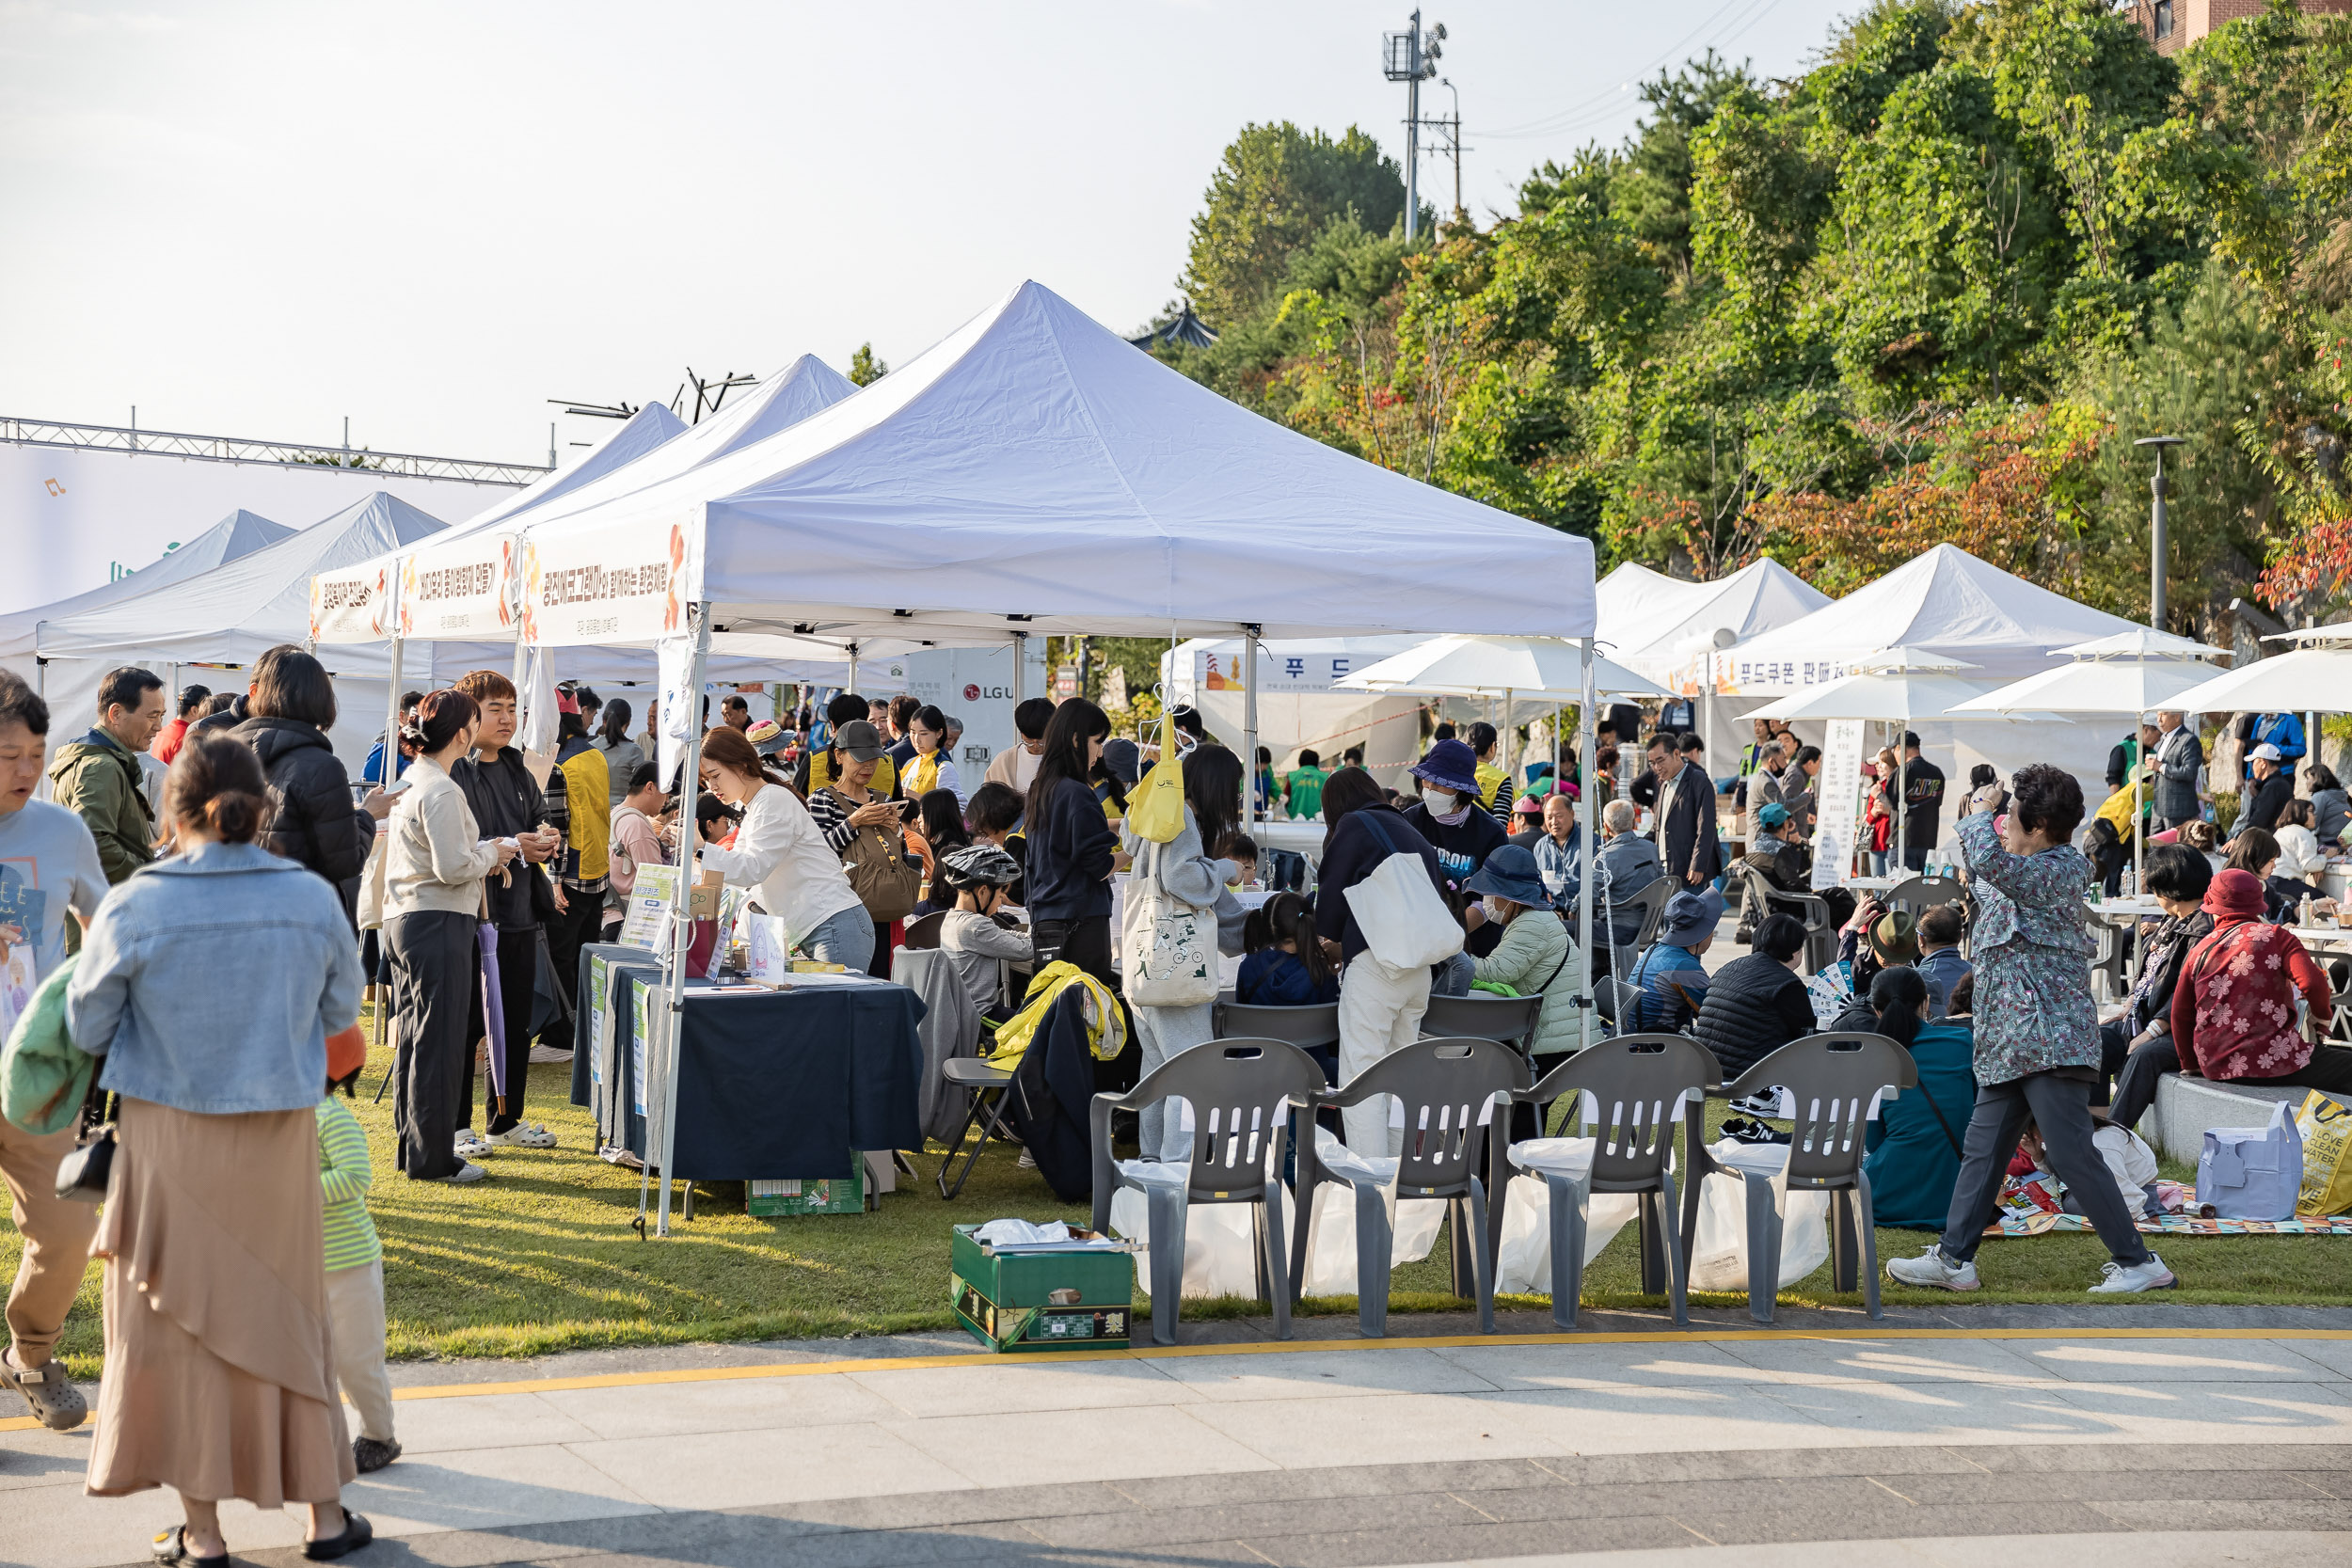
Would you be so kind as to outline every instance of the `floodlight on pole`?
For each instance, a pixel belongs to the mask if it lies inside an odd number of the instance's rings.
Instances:
[[[1423,33],[1420,9],[1411,12],[1407,30],[1384,34],[1384,73],[1389,81],[1406,83],[1408,93],[1405,168],[1406,199],[1405,237],[1409,245],[1418,232],[1418,162],[1421,118],[1419,110],[1419,84],[1437,75],[1437,62],[1443,53],[1440,46],[1448,32],[1441,23]]]
[[[2167,483],[2164,466],[2165,449],[2185,444],[2185,438],[2170,435],[2135,439],[2135,447],[2154,449],[2157,463],[2152,479],[2151,593],[2150,625],[2156,630],[2165,630],[2168,617],[2168,539]]]

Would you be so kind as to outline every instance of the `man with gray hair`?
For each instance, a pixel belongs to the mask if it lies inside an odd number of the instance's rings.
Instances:
[[[2158,739],[2151,753],[2151,768],[2154,782],[2153,812],[2159,830],[2176,828],[2201,816],[2196,778],[2206,761],[2199,739],[2185,722],[2185,712],[2175,709],[2158,710]]]
[[[1605,889],[1610,908],[1612,945],[1627,947],[1638,937],[1642,922],[1641,911],[1629,907],[1629,901],[1666,874],[1654,841],[1636,832],[1638,816],[1631,801],[1618,798],[1608,802],[1602,811],[1602,843],[1596,855],[1596,881]],[[1606,948],[1595,955],[1598,972],[1605,972],[1610,950]]]

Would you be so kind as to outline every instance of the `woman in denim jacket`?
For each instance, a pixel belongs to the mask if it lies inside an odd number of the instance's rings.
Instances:
[[[326,1037],[356,1023],[361,981],[355,939],[335,887],[254,842],[266,822],[266,784],[254,752],[224,736],[190,736],[169,772],[162,815],[178,850],[113,889],[98,909],[67,996],[69,1027],[77,1048],[104,1059],[100,1083],[119,1097],[118,1139],[94,1256],[103,1259],[106,1373],[87,1481],[92,1495],[119,1496],[162,1485],[180,1491],[186,1520],[155,1544],[158,1560],[227,1562],[216,1504],[233,1497],[275,1512],[290,1501],[310,1504],[309,1557],[337,1558],[370,1539],[368,1522],[340,1506],[341,1486],[356,1475],[334,1370],[326,1292],[315,1108],[326,1075]]]
[[[1960,819],[1958,835],[1977,908],[1972,955],[1975,967],[1974,1073],[1979,1088],[1943,1238],[1917,1258],[1893,1259],[1886,1270],[1899,1283],[1965,1291],[1979,1288],[1973,1258],[1996,1208],[2006,1168],[2028,1120],[2041,1130],[2052,1168],[2080,1202],[2113,1258],[2092,1293],[2129,1293],[2173,1285],[2175,1277],[2145,1245],[2092,1140],[2090,1100],[2100,1082],[2102,1053],[2090,981],[2084,896],[2092,869],[2070,841],[2084,814],[2081,785],[2073,776],[2044,763],[2021,768],[2011,782],[2012,810],[2000,818],[1981,812]]]

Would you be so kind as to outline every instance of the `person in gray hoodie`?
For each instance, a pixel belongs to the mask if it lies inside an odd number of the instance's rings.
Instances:
[[[1240,956],[1247,915],[1227,887],[1238,871],[1232,863],[1209,856],[1205,847],[1221,843],[1238,819],[1243,769],[1238,755],[1221,747],[1200,747],[1183,760],[1185,803],[1184,828],[1168,844],[1155,843],[1122,826],[1121,844],[1133,861],[1120,942],[1133,976],[1139,942],[1147,951],[1152,939],[1143,890],[1153,885],[1168,900],[1216,916],[1219,955]],[[1147,1075],[1176,1054],[1213,1038],[1213,1000],[1186,1006],[1131,1006],[1143,1075]],[[1145,1158],[1174,1162],[1190,1157],[1191,1137],[1169,1123],[1164,1102],[1142,1111],[1138,1148]]]

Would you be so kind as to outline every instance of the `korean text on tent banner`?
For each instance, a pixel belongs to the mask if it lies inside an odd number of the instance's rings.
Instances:
[[[402,559],[396,620],[402,636],[441,639],[469,638],[499,642],[514,638],[516,540],[512,534],[482,532],[444,544],[425,543]]]
[[[522,637],[539,645],[570,645],[647,641],[678,636],[688,631],[688,609],[699,592],[699,524],[682,517],[666,528],[635,521],[597,529],[552,530],[524,540],[520,561]]]
[[[1864,720],[1835,720],[1828,721],[1820,768],[1813,789],[1817,820],[1811,886],[1818,890],[1843,884],[1851,875],[1858,833]]]
[[[358,566],[316,574],[310,582],[310,636],[313,642],[330,644],[378,641],[391,634],[393,578],[389,562],[381,560]]]

